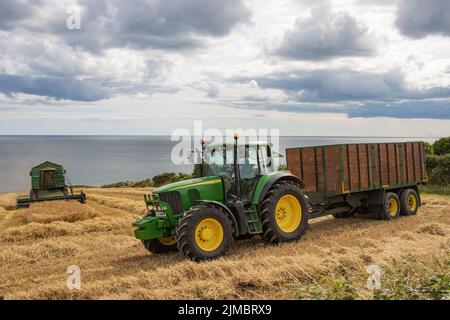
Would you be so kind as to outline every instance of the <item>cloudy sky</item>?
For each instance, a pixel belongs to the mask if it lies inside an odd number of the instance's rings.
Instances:
[[[204,120],[204,128],[279,128],[282,135],[442,136],[450,134],[450,1],[446,0],[283,0],[269,1],[247,0],[95,0],[0,0],[0,134],[169,134],[177,128],[193,129],[193,120]],[[66,22],[73,26],[74,5],[80,9],[80,29],[69,29]]]

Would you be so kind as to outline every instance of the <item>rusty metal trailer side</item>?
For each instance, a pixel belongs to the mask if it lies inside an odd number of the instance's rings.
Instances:
[[[427,181],[424,146],[424,142],[403,142],[399,143],[344,144],[312,147],[290,148],[286,149],[287,166],[289,170],[303,180],[305,189],[312,202],[324,204],[341,199],[345,196],[377,190],[393,190],[416,186]]]

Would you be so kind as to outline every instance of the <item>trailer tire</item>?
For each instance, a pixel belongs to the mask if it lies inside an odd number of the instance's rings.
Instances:
[[[382,210],[379,214],[381,219],[386,220],[393,220],[399,218],[400,212],[400,202],[399,198],[396,193],[390,192],[386,192],[384,198],[383,208]]]
[[[400,195],[400,207],[401,209],[400,214],[406,216],[411,215],[415,215],[417,212],[419,205],[419,198],[418,193],[413,189],[410,188],[403,190]]]
[[[300,239],[307,227],[309,214],[309,206],[301,188],[292,181],[281,181],[274,184],[264,198],[260,205],[262,226],[262,239],[271,244],[277,244],[284,241],[292,241]]]
[[[177,250],[176,241],[175,237],[165,237],[163,238],[146,240],[142,240],[142,242],[147,250],[154,254],[167,253]]]
[[[176,231],[177,235],[177,245],[181,254],[190,259],[196,261],[208,259],[213,259],[223,255],[230,249],[233,238],[233,228],[231,219],[221,210],[215,207],[201,205],[191,209],[180,221]]]

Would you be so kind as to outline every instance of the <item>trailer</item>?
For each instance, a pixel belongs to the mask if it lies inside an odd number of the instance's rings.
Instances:
[[[23,196],[17,198],[16,208],[27,207],[32,203],[35,202],[58,200],[75,200],[85,204],[86,196],[82,191],[78,194],[74,193],[70,181],[66,175],[66,171],[61,165],[47,161],[46,161],[32,168],[30,172],[31,180],[31,188],[29,193],[29,197]]]
[[[309,147],[290,148],[286,149],[286,159],[288,170],[303,181],[305,193],[308,197],[311,208],[310,218],[318,217],[331,214],[336,218],[343,218],[350,217],[357,213],[377,212],[380,218],[388,220],[398,218],[399,214],[406,215],[415,214],[421,203],[418,185],[427,182],[424,142],[406,142],[400,143],[343,144]]]

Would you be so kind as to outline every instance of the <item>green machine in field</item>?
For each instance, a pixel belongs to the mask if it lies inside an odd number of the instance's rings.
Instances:
[[[201,173],[199,178],[169,184],[153,191],[152,195],[144,198],[150,212],[142,219],[134,222],[136,237],[141,240],[146,248],[153,253],[161,253],[179,249],[186,257],[194,260],[209,259],[220,256],[228,250],[234,238],[244,238],[254,234],[261,234],[263,239],[270,243],[298,240],[307,227],[309,206],[302,189],[304,185],[299,178],[287,172],[277,172],[271,145],[263,142],[240,144],[236,135],[235,141],[222,144],[211,144],[202,148],[202,163],[198,171]]]
[[[144,218],[134,222],[136,236],[150,252],[161,253],[179,249],[188,258],[195,260],[217,258],[228,250],[233,240],[258,234],[267,242],[272,244],[299,239],[304,232],[309,220],[330,214],[337,218],[349,218],[358,213],[377,213],[378,218],[385,220],[397,219],[402,215],[415,215],[421,203],[418,185],[427,182],[424,146],[423,142],[352,144],[291,148],[286,149],[288,171],[277,171],[274,159],[275,155],[270,144],[259,142],[240,144],[235,136],[235,141],[222,144],[212,144],[202,147],[202,162],[197,171],[200,177],[167,185],[154,190],[151,196],[146,196],[145,201],[149,210]]]
[[[31,180],[31,187],[29,197],[18,197],[17,202],[17,207],[27,207],[33,202],[57,200],[76,200],[84,204],[86,200],[86,196],[82,191],[78,194],[74,194],[73,189],[64,169],[61,165],[46,161],[32,168],[30,172]]]

